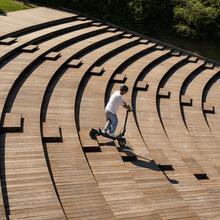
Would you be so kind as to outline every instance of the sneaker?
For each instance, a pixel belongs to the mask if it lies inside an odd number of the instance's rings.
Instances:
[[[108,133],[109,136],[113,137],[117,136],[113,133]]]
[[[108,133],[106,129],[104,129],[100,131],[104,134],[107,134]]]

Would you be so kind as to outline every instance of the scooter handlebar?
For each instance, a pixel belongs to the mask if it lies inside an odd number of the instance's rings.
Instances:
[[[129,112],[133,112],[133,109],[129,106],[131,105],[126,106],[128,107],[127,110]]]

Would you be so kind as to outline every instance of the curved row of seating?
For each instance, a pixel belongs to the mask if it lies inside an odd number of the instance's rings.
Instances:
[[[86,18],[77,13],[73,14],[44,8],[30,10],[34,21],[21,22],[26,15],[8,15],[0,23],[10,23],[9,27],[3,26],[1,41],[0,75],[1,143],[0,159],[1,163],[0,172],[1,176],[0,219],[153,219],[218,219],[220,215],[219,184],[219,122],[218,115],[219,67],[195,56],[142,38],[115,27]],[[92,127],[101,128],[105,125],[104,107],[112,92],[119,88],[121,83],[126,83],[130,89],[124,99],[133,106],[134,112],[129,115],[126,135],[127,143],[126,147],[120,147],[118,143],[99,136],[95,141],[89,137],[89,132]],[[118,114],[119,122],[118,128],[123,126],[125,112],[121,109]],[[41,10],[53,16],[35,20]],[[13,29],[14,16],[22,25]]]
[[[207,86],[207,92],[203,92],[203,98],[205,103],[208,103],[208,107],[210,108],[211,112],[206,112],[204,113],[209,127],[214,136],[218,141],[220,140],[219,129],[219,109],[218,95],[219,93],[219,73],[217,76],[217,73],[215,78],[214,76],[211,80],[210,78],[210,84],[208,81]],[[211,113],[213,114],[210,114]]]

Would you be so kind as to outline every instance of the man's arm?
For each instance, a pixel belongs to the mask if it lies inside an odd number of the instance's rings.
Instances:
[[[130,104],[129,106],[125,101],[123,101],[123,105],[122,105],[124,108],[129,110],[132,111],[131,106],[130,108]]]

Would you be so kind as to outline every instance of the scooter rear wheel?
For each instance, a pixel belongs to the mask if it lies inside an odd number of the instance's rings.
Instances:
[[[90,136],[94,141],[98,135],[98,131],[92,128],[89,133]]]
[[[125,138],[122,138],[118,139],[118,144],[121,146],[125,146],[126,142],[126,139]]]

